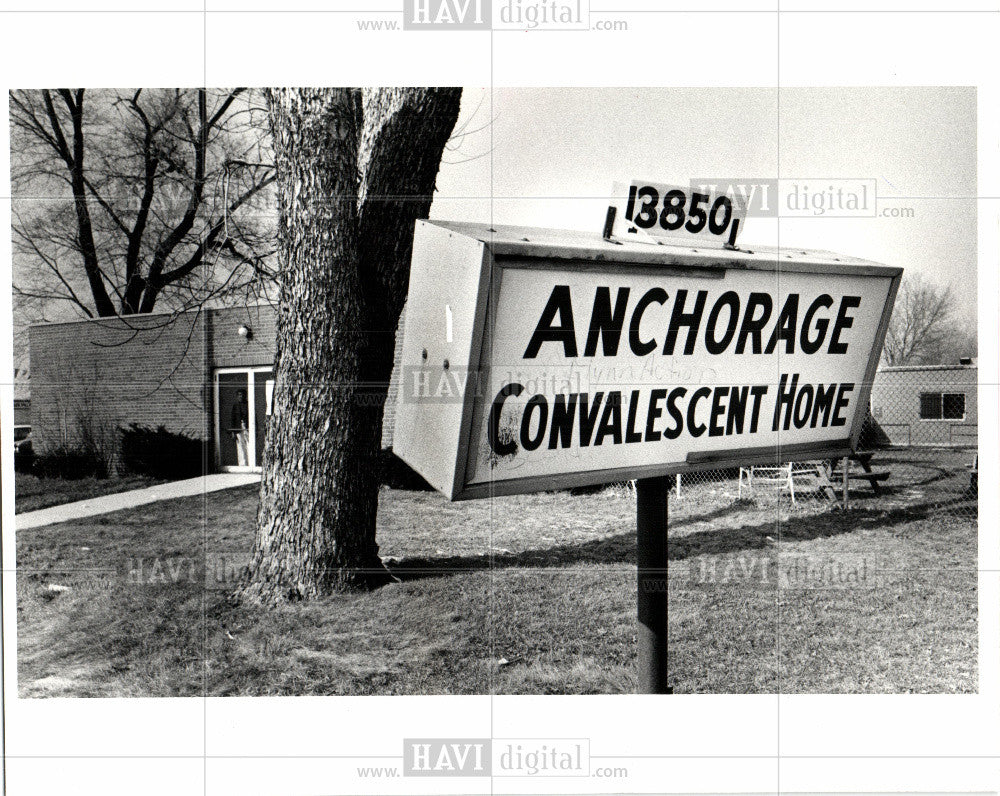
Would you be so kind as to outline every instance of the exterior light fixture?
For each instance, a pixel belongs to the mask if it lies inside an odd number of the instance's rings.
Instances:
[[[253,338],[253,333],[251,328],[246,325],[240,325],[237,330],[237,334],[243,338],[248,341]]]

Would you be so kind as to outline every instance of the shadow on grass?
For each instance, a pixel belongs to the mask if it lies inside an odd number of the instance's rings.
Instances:
[[[899,463],[908,467],[913,470],[922,470],[929,471],[929,475],[921,480],[908,480],[901,484],[883,484],[882,489],[887,492],[897,492],[918,487],[927,486],[945,481],[963,475],[960,471],[950,468],[945,468],[935,465],[921,465],[910,462]],[[891,459],[878,464],[890,465],[894,463]]]
[[[636,563],[634,534],[626,533],[577,544],[568,544],[513,553],[484,554],[471,556],[423,557],[404,558],[387,567],[401,582],[489,569],[562,567],[579,564],[590,565],[632,565]],[[973,496],[969,495],[945,501],[936,501],[887,509],[855,509],[848,512],[832,511],[825,514],[793,517],[780,523],[782,539],[806,541],[831,537],[869,528],[887,528],[928,518],[966,507],[973,516],[977,509]],[[705,554],[722,555],[762,549],[772,544],[777,520],[696,532],[669,542],[669,560],[683,560]],[[738,504],[674,522],[672,527],[710,520],[744,508]]]

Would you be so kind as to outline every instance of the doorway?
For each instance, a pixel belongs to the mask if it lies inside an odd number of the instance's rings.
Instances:
[[[266,427],[271,413],[271,400],[273,392],[273,372],[270,366],[246,368],[219,368],[214,371],[214,425],[216,445],[216,464],[220,470],[231,472],[258,472],[262,467]]]

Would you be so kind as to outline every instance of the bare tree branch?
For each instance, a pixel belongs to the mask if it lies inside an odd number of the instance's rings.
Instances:
[[[897,296],[883,350],[883,362],[887,365],[924,364],[939,364],[957,358],[949,343],[961,332],[952,317],[954,306],[953,294],[950,287],[940,287],[917,274],[904,279]]]
[[[271,206],[274,181],[264,103],[251,88],[226,90],[151,89],[122,91],[69,89],[13,91],[10,95],[15,224],[33,245],[23,239],[15,263],[16,282],[33,296],[32,313],[43,314],[42,297],[86,307],[92,315],[122,315],[150,312],[163,301],[173,308],[190,308],[243,289],[246,296],[269,295],[273,289],[266,284],[274,270],[261,259],[273,255],[277,216]]]

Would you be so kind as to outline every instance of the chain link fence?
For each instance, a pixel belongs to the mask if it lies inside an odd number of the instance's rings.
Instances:
[[[895,511],[925,514],[944,514],[973,522],[977,522],[978,468],[977,425],[972,422],[964,422],[936,432],[946,435],[947,443],[918,443],[913,428],[898,426],[877,445],[859,450],[857,455],[847,460],[845,492],[845,459],[782,463],[775,466],[695,472],[676,476],[670,494],[671,517],[711,517],[737,503],[744,509],[759,508],[761,512],[773,512],[779,506],[784,513],[811,513],[849,509],[876,511]]]

